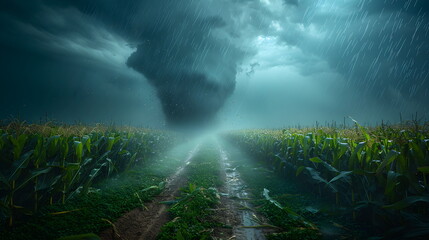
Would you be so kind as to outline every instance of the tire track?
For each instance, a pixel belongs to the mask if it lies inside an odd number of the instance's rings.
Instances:
[[[165,188],[160,195],[154,197],[152,201],[148,203],[145,203],[145,209],[137,208],[125,214],[116,221],[111,228],[104,231],[99,235],[102,240],[147,240],[156,239],[161,227],[170,220],[168,214],[166,205],[159,203],[173,199],[179,194],[180,187],[186,184],[187,179],[184,176],[184,171],[200,148],[200,144],[197,144],[189,153],[183,166],[178,169],[175,174],[170,177],[167,181]]]
[[[226,151],[219,145],[219,149],[221,162],[225,171],[226,179],[225,183],[225,187],[227,191],[228,200],[223,203],[225,204],[224,208],[230,209],[234,213],[235,217],[239,219],[239,225],[234,225],[233,227],[234,239],[239,240],[264,240],[266,239],[262,230],[257,228],[245,228],[248,227],[255,226],[261,224],[254,220],[256,216],[254,212],[250,210],[252,206],[244,199],[248,199],[249,195],[245,189],[245,183],[241,179],[239,172],[233,167],[230,159]]]

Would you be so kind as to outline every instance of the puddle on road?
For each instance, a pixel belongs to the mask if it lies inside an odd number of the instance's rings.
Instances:
[[[240,179],[240,175],[236,169],[232,167],[231,162],[226,152],[222,149],[220,149],[220,154],[222,163],[224,166],[226,177],[226,183],[227,193],[230,198],[236,199],[238,205],[240,205],[244,208],[250,208],[252,207],[247,201],[242,199],[248,199],[249,195],[246,191],[244,182]],[[256,228],[239,228],[241,227],[233,229],[235,230],[234,234],[235,234],[237,240],[264,240],[266,239],[264,235],[260,229]],[[242,226],[254,226],[261,224],[254,220],[254,213],[250,210],[243,209],[239,211]]]

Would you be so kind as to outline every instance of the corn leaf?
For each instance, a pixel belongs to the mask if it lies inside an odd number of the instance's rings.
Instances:
[[[422,202],[429,203],[429,196],[425,195],[426,196],[414,196],[408,197],[402,200],[390,205],[386,205],[382,207],[386,209],[401,210],[407,208],[418,202]]]
[[[314,158],[310,158],[309,160],[315,163],[322,163],[323,161],[318,157],[312,157]]]
[[[299,169],[296,170],[296,176],[299,176],[301,173],[305,168],[305,166],[301,166],[297,168]]]
[[[21,172],[21,170],[26,168],[31,158],[30,158],[34,151],[35,150],[32,150],[28,152],[21,156],[20,160],[14,162],[12,172],[9,177],[8,180],[10,182],[18,179],[19,176]]]
[[[429,166],[425,166],[423,167],[418,167],[417,170],[423,173],[428,174],[429,172]]]
[[[382,162],[378,167],[376,171],[377,175],[378,175],[384,170],[386,166],[390,164],[398,157],[400,153],[394,150],[391,150]]]
[[[346,182],[350,183],[350,174],[352,174],[352,171],[341,171],[340,174],[339,174],[335,177],[330,180],[329,183],[332,183],[336,181],[341,179],[345,181]]]

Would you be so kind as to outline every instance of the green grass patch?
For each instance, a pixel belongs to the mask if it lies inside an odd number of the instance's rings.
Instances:
[[[188,178],[188,182],[204,188],[217,187],[221,186],[223,183],[220,177],[221,172],[220,159],[218,149],[206,146],[198,152],[194,157],[191,162],[187,167],[186,173]]]
[[[172,206],[168,211],[171,212],[174,219],[166,224],[162,228],[161,233],[158,237],[158,239],[166,240],[175,239],[184,239],[188,240],[197,239],[209,239],[213,228],[222,225],[219,223],[211,220],[212,208],[214,208],[219,201],[219,196],[215,188],[206,189],[198,186],[198,188],[191,184],[188,188],[184,190],[183,194],[178,203]]]
[[[220,197],[215,187],[221,186],[222,182],[220,178],[221,168],[219,160],[219,154],[217,149],[211,148],[206,144],[194,157],[191,162],[187,167],[186,172],[188,179],[188,186],[182,189],[182,195],[178,200],[169,210],[172,215],[173,220],[164,225],[158,238],[162,240],[179,239],[193,240],[194,239],[210,239],[213,228],[222,226],[222,224],[213,220],[211,216],[213,213],[212,209],[218,204]]]

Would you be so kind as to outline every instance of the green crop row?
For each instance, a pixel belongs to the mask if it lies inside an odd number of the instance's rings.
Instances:
[[[429,133],[410,129],[381,129],[369,130],[356,123],[356,130],[361,141],[356,138],[349,138],[340,131],[315,129],[304,134],[286,130],[249,130],[230,132],[227,137],[240,145],[258,159],[265,162],[282,175],[293,178],[303,183],[307,189],[311,189],[324,197],[332,199],[340,209],[348,209],[353,219],[361,217],[371,226],[383,226],[392,229],[392,235],[400,233],[408,223],[416,231],[404,233],[404,237],[415,237],[412,233],[420,235],[429,234],[429,194],[428,185],[429,163]]]
[[[172,144],[173,138],[167,133],[142,129],[140,130],[111,132],[107,131],[103,132],[91,131],[81,135],[59,135],[60,131],[56,132],[50,127],[48,133],[42,132],[17,131],[16,129],[0,129],[0,222],[12,226],[15,218],[34,214],[42,206],[55,203],[62,203],[80,194],[85,194],[92,190],[91,186],[96,182],[114,175],[119,172],[132,168],[136,163],[144,161],[151,155],[165,147]]]

